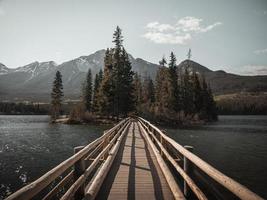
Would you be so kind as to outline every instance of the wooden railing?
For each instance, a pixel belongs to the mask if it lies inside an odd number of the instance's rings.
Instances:
[[[107,170],[109,169],[121,143],[122,138],[124,137],[127,131],[130,119],[126,118],[120,122],[115,126],[106,132],[100,137],[91,143],[89,145],[75,148],[75,154],[45,174],[35,181],[24,187],[7,197],[7,200],[18,200],[41,199],[45,200],[54,199],[72,199],[73,197],[76,199],[82,199],[85,195],[89,199],[95,197],[104,178],[105,178]],[[90,181],[89,189],[85,192],[85,185]],[[98,168],[98,172],[94,177],[93,174],[97,170]],[[53,189],[47,189],[49,186]],[[50,185],[54,183],[54,187]],[[61,197],[58,197],[59,193]]]
[[[244,186],[219,171],[206,162],[201,159],[197,156],[188,150],[191,147],[184,147],[179,144],[165,134],[159,129],[148,121],[144,119],[139,117],[139,121],[142,132],[147,141],[150,145],[155,155],[161,155],[156,159],[160,162],[169,163],[180,175],[184,181],[184,196],[187,197],[189,189],[190,188],[197,198],[203,200],[207,199],[207,198],[203,191],[200,189],[189,175],[189,163],[195,166],[203,172],[209,177],[218,183],[223,187],[228,190],[237,197],[243,200],[262,200],[262,198]],[[180,191],[176,189],[176,183],[173,179],[174,175],[165,172],[165,176],[170,187],[178,199],[182,199]],[[164,161],[161,160],[164,159]]]
[[[57,199],[63,200],[72,199],[78,200],[85,199],[89,200],[95,198],[106,176],[109,171],[125,136],[126,136],[130,122],[137,119],[126,118],[87,146],[81,146],[74,149],[75,154],[45,174],[40,178],[7,197],[7,200],[19,200],[40,199],[44,200]],[[140,132],[156,159],[175,199],[187,199],[189,192],[192,193],[199,199],[204,200],[208,199],[205,193],[192,177],[192,168],[196,168],[200,170],[212,179],[237,197],[244,200],[261,200],[262,198],[234,180],[219,171],[201,159],[190,151],[191,147],[183,147],[145,119],[137,117]],[[183,191],[181,191],[181,187],[177,180],[177,173],[183,181]]]

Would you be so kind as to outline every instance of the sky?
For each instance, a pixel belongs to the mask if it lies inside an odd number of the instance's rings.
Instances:
[[[128,52],[135,57],[139,57],[156,64],[164,55],[168,60],[171,50],[176,54],[178,63],[185,59],[189,48],[193,51],[191,59],[213,70],[224,70],[228,72],[245,75],[267,75],[267,0],[133,0],[0,0],[0,62],[11,68],[22,66],[35,61],[43,62],[52,60],[59,64],[83,55],[89,55],[98,50],[113,46],[112,41],[112,35],[117,25],[121,26],[124,39],[124,44]]]

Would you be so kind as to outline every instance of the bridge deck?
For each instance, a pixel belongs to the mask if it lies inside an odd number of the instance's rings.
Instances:
[[[173,196],[167,183],[165,178],[162,173],[152,152],[148,146],[145,142],[140,132],[141,131],[137,123],[138,122],[131,122],[127,135],[124,140],[115,159],[110,171],[103,184],[100,190],[96,199],[166,199],[173,199]]]

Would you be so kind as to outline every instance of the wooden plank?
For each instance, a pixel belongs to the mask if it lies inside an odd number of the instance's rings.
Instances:
[[[144,140],[140,134],[139,127],[135,121],[130,127],[124,142],[124,145],[121,147],[108,175],[101,187],[96,199],[142,199],[173,199],[173,195],[158,165],[154,155],[148,150]]]

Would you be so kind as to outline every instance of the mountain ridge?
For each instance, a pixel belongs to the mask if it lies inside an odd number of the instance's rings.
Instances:
[[[8,100],[12,101],[29,100],[47,101],[50,97],[51,86],[56,72],[58,70],[62,73],[64,89],[64,92],[67,99],[76,99],[80,97],[81,86],[84,79],[89,68],[92,70],[93,77],[97,73],[104,67],[104,60],[105,50],[101,49],[92,54],[85,56],[81,56],[72,60],[57,64],[53,61],[41,62],[36,61],[24,66],[13,69],[8,68],[4,64],[0,64],[0,100]],[[225,72],[221,70],[213,71],[206,67],[192,60],[184,60],[177,66],[182,68],[187,66],[193,70],[198,72],[204,75],[211,86],[215,94],[225,94],[233,92],[254,91],[267,91],[267,76],[242,76]],[[149,76],[153,79],[155,79],[157,71],[160,66],[156,64],[147,61],[141,58],[135,58],[129,54],[129,59],[132,64],[132,69],[143,77]]]

